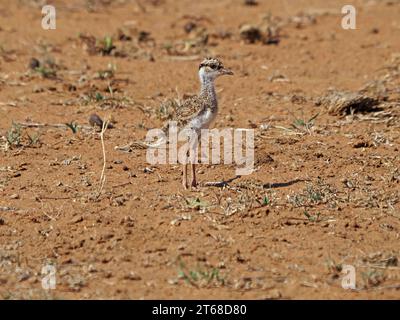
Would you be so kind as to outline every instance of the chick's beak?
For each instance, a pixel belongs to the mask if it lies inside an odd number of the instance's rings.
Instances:
[[[229,69],[224,68],[220,70],[220,74],[223,75],[233,75],[234,73]]]

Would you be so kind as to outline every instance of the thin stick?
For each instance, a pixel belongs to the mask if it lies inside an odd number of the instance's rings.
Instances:
[[[48,127],[60,128],[64,128],[68,127],[64,124],[56,124],[38,123],[15,123],[18,125],[22,127],[37,127],[35,128],[44,127]]]
[[[195,61],[199,59],[201,57],[197,55],[194,56],[168,56],[168,60],[177,61]]]
[[[10,207],[0,207],[0,211],[18,211],[18,209]]]
[[[45,200],[66,200],[76,198],[76,196],[56,197],[58,196],[38,196],[38,199]]]
[[[124,187],[124,186],[132,184],[131,182],[127,182],[125,183],[124,183],[112,186],[111,188],[115,189],[114,188]]]
[[[106,178],[105,174],[106,164],[106,155],[104,139],[104,134],[108,127],[109,121],[109,120],[105,121],[104,121],[102,126],[102,130],[100,134],[101,142],[102,146],[103,158],[103,166],[100,178],[100,188],[99,190],[96,198],[98,198],[101,194],[105,184]]]
[[[57,124],[39,123],[24,123],[18,122],[16,124],[22,127],[33,128],[51,127],[54,128],[67,128],[69,127],[65,124]],[[92,128],[91,126],[83,126],[78,125],[78,127],[88,130]]]

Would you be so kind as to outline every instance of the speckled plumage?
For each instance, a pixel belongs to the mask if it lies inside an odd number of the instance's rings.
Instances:
[[[199,75],[201,86],[200,93],[197,95],[185,100],[182,104],[172,104],[172,114],[169,115],[167,123],[163,127],[164,137],[158,140],[154,143],[133,142],[126,146],[118,147],[119,151],[134,148],[156,148],[169,140],[169,126],[172,121],[176,122],[178,131],[183,130],[194,130],[198,138],[200,138],[201,130],[209,127],[217,115],[218,111],[218,103],[214,83],[215,79],[222,75],[233,75],[232,71],[225,68],[220,60],[216,58],[206,58],[199,64]],[[192,179],[189,185],[187,179],[187,161],[183,165],[183,175],[182,184],[186,190],[190,184],[192,188],[197,186],[195,167],[195,161],[192,161],[191,166]],[[189,157],[189,149],[188,154]]]
[[[135,141],[125,146],[117,147],[120,150],[128,150],[132,148],[144,149],[147,148],[156,148],[168,141],[169,127],[171,121],[176,122],[178,130],[187,129],[194,129],[199,137],[201,129],[208,128],[215,118],[218,112],[218,102],[214,82],[216,78],[222,75],[233,75],[233,72],[225,68],[220,60],[216,58],[208,57],[199,64],[199,75],[201,86],[200,93],[187,99],[180,104],[171,100],[159,109],[171,110],[168,113],[168,120],[162,128],[165,135],[164,137],[152,143]]]
[[[199,68],[200,69],[205,66],[212,67],[210,68],[217,69],[223,69],[224,67],[221,61],[217,58],[209,57],[207,57],[200,63]]]
[[[175,109],[175,113],[169,121],[176,121],[177,123],[178,129],[194,129],[198,134],[201,129],[208,128],[215,118],[218,112],[218,103],[214,83],[217,76],[224,74],[232,74],[232,72],[224,68],[223,64],[219,59],[208,57],[201,62],[199,66],[199,72],[201,87],[199,95],[194,96],[186,100]],[[168,123],[163,127],[165,133],[168,134]]]
[[[212,113],[217,113],[218,109],[217,105],[213,104],[207,97],[203,97],[199,95],[191,97],[187,99],[175,109],[173,114],[169,121],[163,126],[163,130],[168,136],[168,130],[170,121],[175,121],[177,125],[178,129],[182,129],[188,126],[193,120],[198,119],[204,114],[208,111]]]

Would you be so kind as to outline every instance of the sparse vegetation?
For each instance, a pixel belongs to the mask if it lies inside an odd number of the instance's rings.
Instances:
[[[189,199],[191,198],[187,199],[185,199],[186,203],[186,206],[191,209],[202,210],[206,209],[209,205],[207,202],[203,201],[198,198]]]
[[[306,209],[303,213],[307,218],[310,222],[317,222],[319,221],[320,213],[315,214],[317,215],[311,215]]]
[[[399,146],[400,92],[399,1],[358,1],[357,21],[369,21],[358,25],[356,30],[341,30],[339,16],[342,2],[316,0],[306,6],[304,1],[230,1],[228,5],[207,0],[190,3],[190,10],[180,1],[149,0],[127,1],[123,0],[57,1],[63,16],[56,30],[42,31],[38,17],[43,1],[21,0],[1,3],[0,56],[0,297],[6,299],[311,299],[398,299],[400,278],[400,169]],[[182,190],[179,164],[166,165],[149,163],[147,145],[134,143],[144,140],[149,130],[161,127],[196,91],[198,64],[207,56],[217,56],[235,73],[232,77],[217,80],[219,112],[211,128],[254,129],[254,171],[249,175],[237,176],[238,164],[198,164],[197,171],[198,189]],[[41,288],[42,268],[49,259],[57,271],[57,289],[48,291]],[[348,265],[356,269],[356,290],[343,290],[342,281]]]
[[[300,207],[309,208],[323,204],[328,206],[328,208],[332,208],[336,207],[338,198],[336,190],[333,187],[319,179],[314,183],[307,183],[305,188],[302,192],[298,193],[288,196],[289,203],[293,204],[296,207]]]
[[[102,54],[105,55],[110,55],[111,53],[116,47],[114,46],[112,37],[108,36],[106,36],[98,45]]]
[[[198,288],[202,287],[223,286],[226,284],[226,280],[221,274],[219,268],[209,267],[202,267],[198,266],[192,269],[188,268],[181,260],[179,266],[178,278],[184,280],[186,283]]]
[[[78,132],[79,128],[77,123],[72,121],[68,123],[66,123],[66,125],[70,130],[71,128],[72,133],[76,134]]]
[[[294,120],[291,125],[293,127],[292,128],[305,132],[310,133],[315,123],[315,121],[319,114],[315,114],[315,115],[308,119],[305,119],[304,116],[302,118],[298,118],[294,116]]]
[[[113,64],[108,64],[107,68],[104,69],[97,72],[97,77],[102,80],[104,80],[109,79],[114,77],[116,70],[116,66]]]
[[[43,66],[38,66],[40,67],[36,67],[34,70],[38,73],[44,78],[55,78],[56,76],[56,70]]]
[[[364,281],[364,288],[367,288],[365,289],[376,287],[382,284],[385,280],[385,275],[383,271],[381,270],[373,269],[369,269],[366,271],[361,273],[363,281]]]
[[[9,145],[9,146],[14,147],[12,146],[17,147],[21,146],[21,141],[22,137],[21,128],[18,124],[13,123],[11,128],[7,131],[6,136],[7,141]]]
[[[26,130],[25,130],[17,123],[13,122],[11,128],[7,130],[5,138],[6,140],[6,149],[11,148],[29,147],[33,146],[37,146],[41,144],[40,141],[40,133],[29,134]]]

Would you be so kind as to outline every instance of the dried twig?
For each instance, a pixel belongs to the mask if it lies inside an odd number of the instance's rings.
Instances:
[[[18,211],[18,209],[11,207],[0,207],[0,211]]]
[[[97,198],[100,196],[104,187],[106,179],[105,173],[106,165],[106,155],[104,139],[104,134],[107,129],[109,124],[109,120],[107,120],[103,122],[102,130],[100,133],[101,142],[102,146],[103,158],[103,166],[100,178],[100,187],[96,197]]]
[[[19,122],[15,124],[22,127],[33,128],[41,128],[45,127],[58,128],[63,128],[67,129],[69,127],[65,124],[58,124],[40,123],[34,123],[29,122],[27,123]],[[80,126],[79,124],[79,128],[83,129],[90,130],[93,128],[89,126]]]
[[[201,58],[200,57],[199,55],[196,55],[192,56],[168,56],[168,60],[177,61],[196,61]]]

